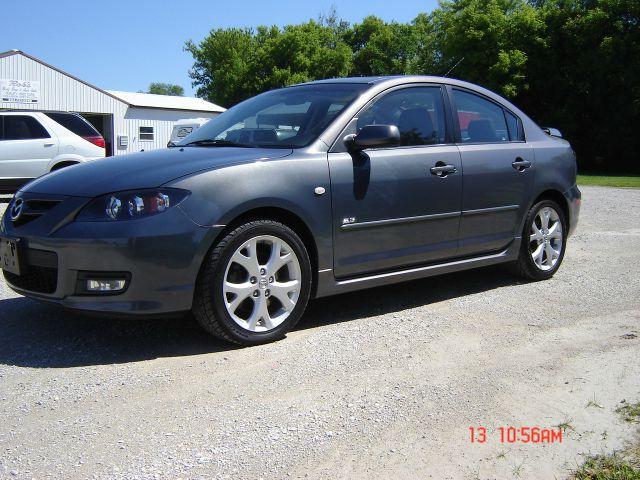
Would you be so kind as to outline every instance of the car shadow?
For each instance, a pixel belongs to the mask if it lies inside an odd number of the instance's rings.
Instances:
[[[492,290],[496,288],[525,283],[525,281],[510,274],[505,267],[500,265],[486,267],[467,271],[442,275],[324,298],[318,299],[310,303],[303,319],[296,329],[300,330],[348,321],[365,317],[389,314],[451,299]]]
[[[196,355],[228,351],[240,348],[208,336],[190,316],[159,319],[122,319],[115,317],[95,317],[70,311],[54,305],[21,297],[0,300],[0,364],[34,368],[62,368],[134,362],[166,357]],[[435,277],[325,298],[312,301],[297,329],[301,330],[326,326],[365,317],[391,313],[518,283],[516,279],[497,266],[483,269]]]
[[[97,317],[70,311],[61,307],[21,297],[0,301],[0,364],[37,368],[60,368],[134,362],[164,357],[196,355],[230,350],[238,348],[209,336],[188,316],[158,319],[137,319],[110,317]]]

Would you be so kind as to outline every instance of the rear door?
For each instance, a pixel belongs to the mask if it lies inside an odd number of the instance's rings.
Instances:
[[[440,260],[455,256],[460,215],[462,178],[459,151],[448,134],[442,88],[436,84],[398,88],[381,95],[368,106],[353,120],[345,133],[354,133],[365,125],[377,124],[398,125],[403,145],[391,148],[369,149],[358,155],[345,152],[340,139],[329,155],[334,229],[334,273],[336,277],[347,277],[393,270]],[[447,164],[452,170],[444,175],[430,169]]]
[[[464,89],[452,88],[451,92],[456,120],[459,127],[458,145],[463,168],[462,209],[458,255],[463,256],[492,252],[504,249],[519,233],[519,225],[528,205],[534,176],[534,151],[525,141],[521,123],[515,115],[490,99]]]
[[[0,138],[0,178],[21,179],[35,178],[47,172],[47,166],[51,158],[58,154],[58,142],[54,134],[46,129],[37,119],[30,115],[10,114],[4,114],[2,134]]]

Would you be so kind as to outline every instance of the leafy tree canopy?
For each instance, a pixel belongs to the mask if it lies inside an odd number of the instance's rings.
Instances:
[[[283,27],[261,26],[255,29],[214,29],[199,44],[189,41],[184,48],[195,58],[190,75],[199,96],[229,107],[264,90],[316,79],[347,76],[414,74],[447,75],[477,83],[500,93],[521,107],[538,123],[558,127],[573,144],[581,164],[599,168],[640,169],[640,161],[635,160],[640,149],[640,137],[636,131],[640,121],[640,2],[636,0],[444,0],[430,13],[421,13],[410,23],[387,22],[371,15],[353,25],[339,19],[335,8],[315,21]]]
[[[148,93],[153,94],[165,95],[174,96],[184,96],[184,90],[182,86],[165,83],[156,83],[154,82],[149,85]]]

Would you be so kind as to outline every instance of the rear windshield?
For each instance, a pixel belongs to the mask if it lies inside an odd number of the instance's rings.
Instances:
[[[47,112],[43,112],[49,117],[67,129],[79,136],[84,137],[98,136],[100,135],[94,127],[85,120],[79,116],[71,113]]]
[[[349,83],[326,83],[295,86],[272,91],[259,95],[237,105],[218,116],[180,141],[177,145],[188,145],[197,142],[231,142],[248,146],[256,146],[272,148],[296,148],[303,147],[313,142],[341,112],[363,92],[371,86],[367,84]]]

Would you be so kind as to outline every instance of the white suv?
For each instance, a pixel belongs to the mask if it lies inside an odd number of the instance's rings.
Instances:
[[[14,191],[29,180],[54,170],[79,163],[105,157],[105,140],[94,127],[79,115],[66,112],[0,111],[0,191]]]

